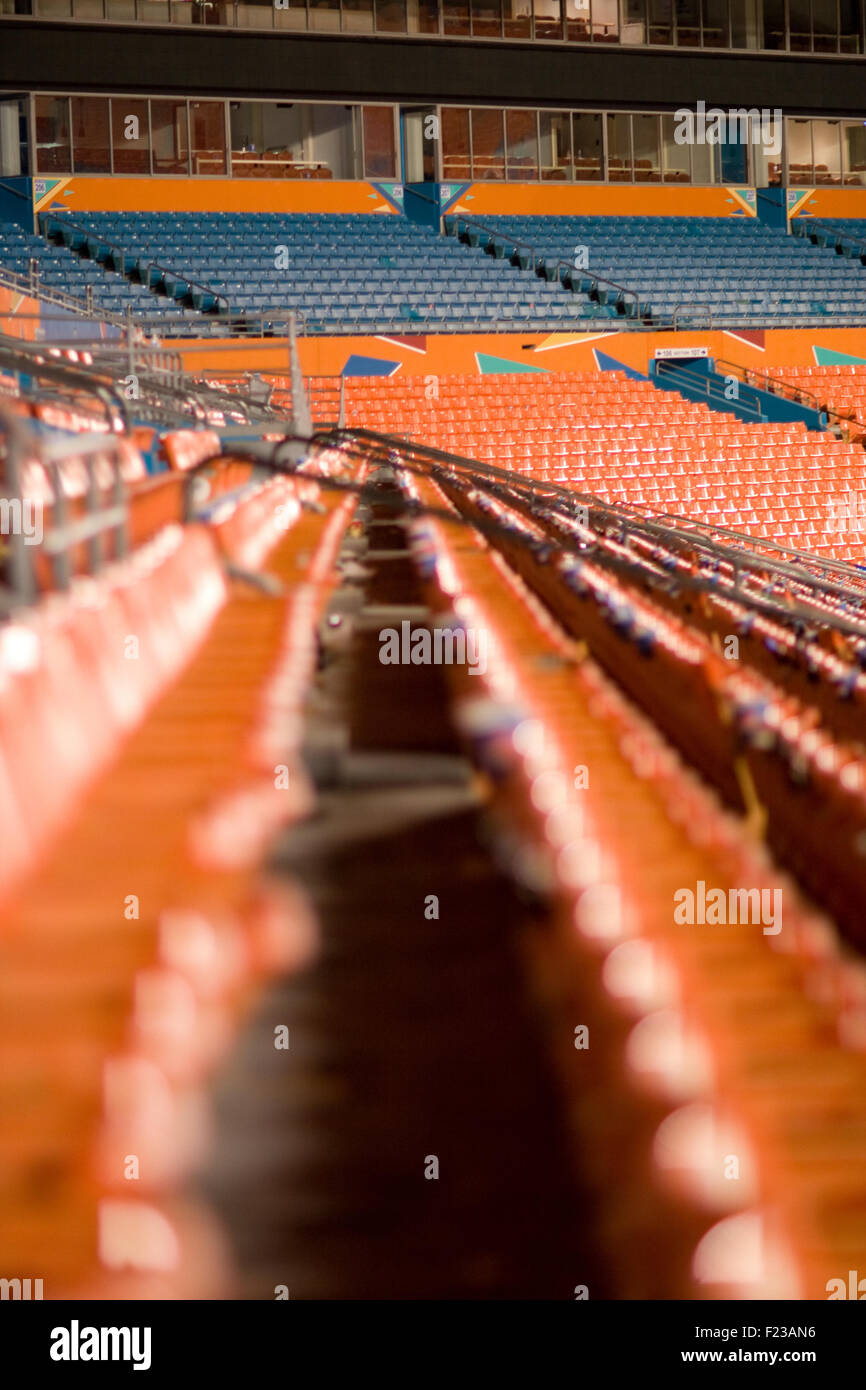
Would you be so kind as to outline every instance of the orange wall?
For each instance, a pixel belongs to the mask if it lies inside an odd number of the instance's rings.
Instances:
[[[38,324],[38,317],[22,319],[19,315],[39,315],[40,305],[36,300],[9,289],[0,287],[0,332],[13,336],[30,340],[35,339],[35,331]]]
[[[721,216],[744,213],[754,215],[754,190],[722,187],[706,188],[647,185],[639,187],[619,185],[527,184],[476,183],[470,185],[457,201],[447,207],[449,212],[461,212],[466,215],[501,214],[619,215],[668,216]]]
[[[370,183],[321,180],[256,180],[246,179],[91,177],[72,176],[58,179],[36,202],[36,211],[58,206],[74,211],[281,212],[396,212]]]
[[[380,359],[397,365],[396,375],[440,375],[481,371],[476,353],[505,361],[502,371],[530,366],[551,371],[598,370],[594,349],[644,374],[657,347],[707,346],[710,356],[764,371],[771,367],[815,365],[814,346],[866,359],[866,329],[790,329],[751,333],[748,340],[726,331],[663,333],[615,332],[592,334],[464,334],[409,337],[405,339],[382,337],[311,337],[299,343],[303,372],[312,375],[339,375],[352,355]],[[209,339],[204,345],[180,344],[188,370],[261,370],[285,372],[289,369],[286,342],[249,341],[229,352],[215,350],[220,346]]]
[[[792,195],[795,191],[799,195],[791,213],[794,216],[810,216],[832,218],[837,217],[841,218],[848,217],[866,218],[866,188],[844,188],[822,187],[802,190],[788,190]]]
[[[84,211],[354,212],[396,212],[396,208],[367,181],[148,178],[73,176],[38,182],[48,186],[36,196],[36,211],[58,206]],[[448,210],[477,215],[501,213],[673,215],[701,216],[754,215],[754,189],[647,186],[490,183],[468,184],[457,200],[447,204]],[[452,197],[461,186],[451,183]]]

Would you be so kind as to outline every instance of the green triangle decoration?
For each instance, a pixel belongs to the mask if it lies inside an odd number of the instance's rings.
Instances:
[[[475,352],[475,356],[480,374],[546,373],[547,369],[542,368],[520,361],[514,361],[479,352]]]
[[[817,365],[866,365],[866,357],[854,355],[832,349],[813,345],[812,351]]]

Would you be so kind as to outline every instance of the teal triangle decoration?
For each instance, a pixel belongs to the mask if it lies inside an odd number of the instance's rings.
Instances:
[[[812,351],[817,365],[866,365],[866,357],[858,356],[831,349],[813,345]]]
[[[523,362],[509,360],[476,351],[475,355],[479,371],[482,374],[547,373],[546,369]]]

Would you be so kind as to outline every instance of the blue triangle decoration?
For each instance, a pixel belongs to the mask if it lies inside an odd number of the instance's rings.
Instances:
[[[638,380],[648,380],[648,377],[596,348],[593,351],[598,369],[602,371],[623,371],[629,379]]]
[[[344,365],[341,375],[348,377],[353,376],[389,376],[395,373],[401,364],[397,361],[359,355],[351,354]]]

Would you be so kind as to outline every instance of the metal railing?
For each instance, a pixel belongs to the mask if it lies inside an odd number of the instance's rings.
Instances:
[[[672,327],[675,332],[678,328],[678,318],[682,310],[689,313],[697,309],[703,309],[707,311],[708,320],[707,327],[711,331],[713,324],[713,312],[711,304],[699,304],[691,305],[681,304],[676,306],[673,312],[672,321]]]
[[[104,246],[109,254],[104,257],[97,255],[90,258],[107,268],[110,259],[112,270],[133,282],[133,273],[149,291],[155,289],[150,276],[153,269],[157,272],[156,285],[164,285],[166,275],[180,284],[184,284],[226,305],[226,312],[232,312],[229,298],[220,292],[195,280],[185,272],[179,272],[154,260],[148,261],[96,232],[68,219],[65,215],[45,213],[40,215],[40,225],[46,240],[58,234],[66,246],[63,230],[68,229],[78,233],[84,238],[84,247],[89,250],[90,243],[96,243],[97,251]],[[80,255],[82,248],[70,247],[75,252]],[[127,260],[132,262],[131,270],[127,270]],[[192,300],[192,293],[183,297]],[[142,268],[147,278],[142,280]]]
[[[724,368],[726,373],[734,375],[745,384],[773,395],[781,396],[793,403],[815,411],[818,414],[836,414],[822,405],[816,396],[809,392],[768,375],[725,359],[717,359],[717,366]]]
[[[100,310],[94,307],[92,286],[86,286],[84,300],[47,284],[39,277],[37,258],[30,256],[27,275],[21,275],[0,266],[0,286],[7,288],[42,302],[58,307],[85,318],[93,318],[119,327],[123,325],[121,317],[107,310]]]
[[[307,399],[313,428],[334,427],[343,429],[345,425],[345,377],[341,375],[317,375],[306,377],[305,382]],[[337,419],[332,417],[336,413]]]
[[[525,242],[508,234],[491,228],[477,219],[460,215],[449,215],[454,228],[453,234],[457,240],[463,240],[460,231],[461,224],[476,229],[487,238],[482,248],[489,255],[488,247],[495,247],[498,243],[504,248],[515,248],[508,258],[515,265],[514,254],[521,269],[529,269],[535,274],[550,279],[557,278],[562,285],[573,290],[575,277],[590,281],[590,289],[580,291],[595,297],[600,304],[600,288],[616,291],[617,303],[626,303],[630,298],[634,306],[634,312],[622,316],[637,322],[643,322],[640,312],[640,299],[636,292],[619,283],[598,275],[587,268],[581,268],[562,259],[536,255],[534,244]],[[528,252],[528,264],[524,266],[521,254],[521,247]],[[555,277],[548,274],[549,269],[557,273]]]
[[[6,580],[0,586],[0,613],[8,613],[32,603],[38,594],[37,550],[49,558],[55,588],[66,590],[72,578],[71,552],[84,546],[88,573],[97,574],[108,558],[117,559],[128,553],[128,511],[119,436],[113,432],[77,435],[68,439],[47,439],[36,434],[19,416],[0,407],[0,436],[4,444],[3,493],[8,509],[17,505],[23,517],[26,502],[23,483],[24,466],[36,457],[46,470],[54,494],[50,514],[39,504],[42,532],[38,548],[26,534],[24,525],[12,526],[4,537],[6,552]],[[73,457],[85,467],[87,482],[83,499],[83,515],[70,519],[69,504],[61,475],[63,461]],[[110,487],[101,486],[97,470],[104,470],[107,455],[112,467]],[[4,352],[0,348],[0,365],[7,366]]]
[[[656,378],[665,378],[675,385],[680,382],[702,395],[709,402],[722,402],[726,410],[734,405],[744,413],[753,417],[757,423],[766,419],[757,405],[739,399],[734,402],[728,400],[724,393],[724,388],[711,377],[682,366],[682,359],[659,359],[656,363]]]

